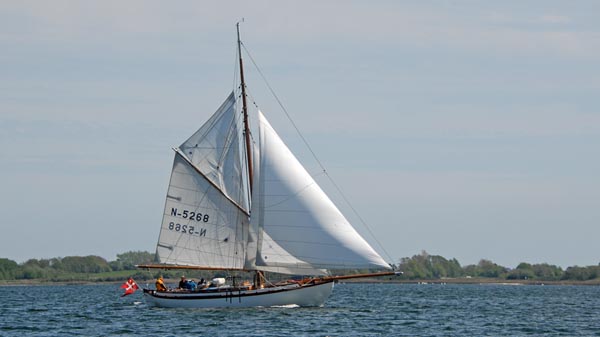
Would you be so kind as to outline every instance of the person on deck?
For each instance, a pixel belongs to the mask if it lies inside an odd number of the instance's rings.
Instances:
[[[167,288],[164,283],[162,276],[159,276],[155,283],[156,290],[159,291],[167,291]]]
[[[178,286],[179,289],[186,289],[186,280],[185,276],[181,276],[181,279]]]
[[[192,280],[188,280],[186,284],[187,285],[187,289],[192,290],[190,291],[195,291],[197,286],[196,282],[195,282]]]

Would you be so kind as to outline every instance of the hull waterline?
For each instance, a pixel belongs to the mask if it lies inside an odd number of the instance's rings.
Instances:
[[[322,306],[332,291],[334,282],[327,282],[314,285],[289,285],[251,290],[223,290],[212,292],[157,292],[153,290],[144,289],[144,298],[149,305],[161,307],[174,308],[209,308],[232,307],[264,307],[294,305],[303,306]]]

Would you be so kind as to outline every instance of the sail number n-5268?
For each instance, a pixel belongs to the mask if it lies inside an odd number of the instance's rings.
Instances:
[[[208,222],[209,220],[209,215],[187,210],[181,210],[181,212],[176,208],[172,208],[171,211],[171,216],[178,217],[182,217],[180,218],[192,220],[200,222]]]
[[[186,224],[182,225],[178,223],[170,222],[169,221],[168,228],[168,229],[186,234],[202,236],[206,236],[207,229],[203,228],[196,230],[194,226],[188,225]]]

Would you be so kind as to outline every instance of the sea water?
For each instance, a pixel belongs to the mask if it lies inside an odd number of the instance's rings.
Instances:
[[[363,284],[350,283],[337,285],[324,307],[312,308],[287,307],[234,309],[168,309],[147,307],[140,292],[121,298],[122,289],[117,285],[33,286],[18,286],[0,287],[0,336],[286,336],[600,336],[600,286],[551,286],[403,284]]]

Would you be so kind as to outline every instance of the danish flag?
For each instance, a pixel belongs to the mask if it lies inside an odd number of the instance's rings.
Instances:
[[[139,288],[138,286],[132,278],[129,278],[125,283],[121,285],[122,286],[120,287],[125,289],[125,293],[120,297],[123,297],[132,294]]]

